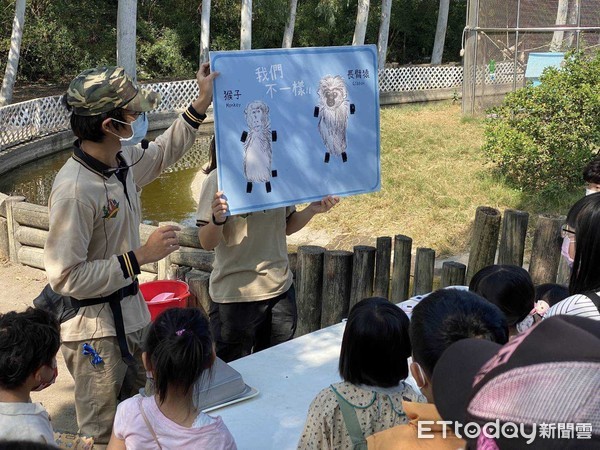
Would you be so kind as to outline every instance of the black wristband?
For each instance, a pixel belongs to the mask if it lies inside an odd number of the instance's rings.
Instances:
[[[215,217],[213,213],[212,215],[212,223],[217,226],[221,226],[223,225],[227,222],[227,218],[229,217],[225,217],[225,220],[222,222],[217,222]]]

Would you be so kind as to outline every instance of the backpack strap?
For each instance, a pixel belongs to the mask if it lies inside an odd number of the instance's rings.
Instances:
[[[583,294],[583,295],[587,296],[594,304],[599,312],[600,312],[600,297],[597,293],[593,291],[590,291]]]
[[[357,417],[354,407],[331,385],[329,386],[336,396],[344,421],[345,425],[353,446],[352,448],[356,450],[367,450],[367,443]]]
[[[144,398],[139,398],[138,402],[140,409],[141,414],[144,420],[146,425],[152,436],[159,449],[160,450],[162,450],[162,447],[155,432],[148,419],[146,414],[145,413],[142,402]]]

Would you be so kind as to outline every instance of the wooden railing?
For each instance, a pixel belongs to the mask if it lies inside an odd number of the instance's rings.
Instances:
[[[434,288],[466,284],[477,271],[495,262],[523,266],[529,214],[522,211],[508,209],[504,213],[504,221],[499,210],[489,207],[478,207],[475,214],[468,265],[453,261],[444,261],[440,273],[435,272],[435,250],[418,246],[413,253],[413,239],[404,235],[377,237],[375,246],[355,246],[352,251],[331,250],[318,246],[300,246],[296,252],[289,255],[291,269],[295,276],[299,317],[297,337],[338,322],[347,316],[349,309],[361,299],[375,295],[399,302],[412,296],[429,292]],[[43,269],[43,248],[48,232],[49,221],[46,207],[25,202],[23,197],[9,197],[0,193],[0,257],[8,258],[13,262]],[[196,227],[184,227],[178,234],[180,249],[157,263],[143,265],[140,282],[161,279],[181,279],[187,282],[193,295],[192,304],[203,307],[207,312],[210,304],[208,285],[214,257],[213,252],[201,249]],[[530,258],[529,271],[535,284],[565,280],[565,272],[559,273],[560,247],[560,229],[565,217],[541,215],[537,219]],[[143,244],[156,227],[143,224],[139,226],[141,239]]]

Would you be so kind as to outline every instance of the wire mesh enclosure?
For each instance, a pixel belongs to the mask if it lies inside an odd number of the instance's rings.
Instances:
[[[556,53],[576,49],[588,52],[600,49],[600,0],[468,0],[467,25],[463,34],[464,44],[463,113],[472,115],[484,113],[489,107],[500,104],[506,93],[524,86],[526,82],[525,75],[530,53]]]

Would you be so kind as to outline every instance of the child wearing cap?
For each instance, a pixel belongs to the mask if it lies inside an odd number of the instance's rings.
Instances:
[[[427,403],[419,403],[403,400],[402,407],[408,416],[409,422],[375,434],[367,438],[368,450],[434,449],[439,450],[455,450],[464,446],[464,441],[450,432],[445,434],[441,426],[434,422],[442,420],[434,404],[432,382],[433,372],[438,360],[444,351],[453,343],[459,340],[469,338],[479,338],[502,344],[508,342],[508,329],[502,312],[496,307],[477,295],[468,291],[448,288],[436,291],[425,298],[413,309],[409,331],[412,348],[413,361],[410,367],[411,372],[418,386],[427,399]],[[427,431],[427,437],[419,438],[419,421]]]
[[[0,315],[0,441],[9,440],[39,442],[56,446],[48,413],[40,403],[33,403],[30,395],[32,391],[39,391],[53,384],[57,375],[57,365],[56,356],[60,345],[59,324],[50,314],[42,310],[29,308],[23,312],[10,312]]]
[[[496,450],[501,449],[580,450],[600,448],[600,322],[583,317],[557,316],[542,321],[504,346],[482,339],[463,339],[451,345],[438,360],[433,373],[433,394],[436,406],[442,418],[459,424],[459,433],[468,439],[469,448]]]
[[[79,429],[82,434],[93,436],[98,444],[108,444],[118,401],[128,398],[144,385],[146,377],[141,360],[141,343],[150,322],[150,314],[138,287],[137,276],[142,265],[160,260],[178,248],[175,226],[159,227],[141,246],[139,230],[141,219],[140,190],[158,177],[162,171],[182,157],[195,141],[196,131],[206,116],[205,112],[212,100],[212,82],[217,73],[211,73],[207,62],[197,73],[199,96],[169,128],[153,142],[143,141],[148,125],[146,113],[158,106],[160,95],[140,87],[119,67],[100,67],[84,71],[72,81],[64,98],[71,112],[70,125],[76,137],[72,155],[57,175],[49,199],[49,232],[44,253],[44,262],[50,286],[59,294],[70,297],[78,309],[77,314],[61,324],[62,349],[66,364],[75,382],[75,403]]]

